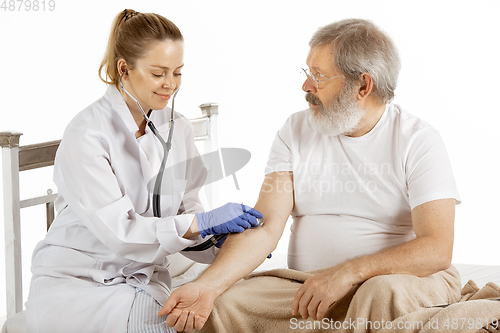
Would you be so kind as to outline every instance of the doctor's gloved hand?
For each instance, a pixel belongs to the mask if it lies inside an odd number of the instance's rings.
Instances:
[[[199,232],[203,238],[209,235],[216,235],[243,232],[246,228],[256,227],[258,224],[257,218],[263,218],[262,214],[256,210],[246,205],[233,203],[227,203],[227,204],[216,209],[206,212],[196,214]]]

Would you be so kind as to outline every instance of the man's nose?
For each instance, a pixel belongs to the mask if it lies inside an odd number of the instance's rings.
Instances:
[[[305,92],[310,93],[315,93],[317,90],[316,86],[309,77],[306,77],[306,78],[302,86],[302,90]]]

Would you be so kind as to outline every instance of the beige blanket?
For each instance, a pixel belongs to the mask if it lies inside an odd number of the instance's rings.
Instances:
[[[466,333],[471,332],[500,332],[500,287],[491,282],[486,284],[483,288],[479,289],[474,281],[470,280],[463,288],[461,292],[462,297],[459,301],[444,308],[437,307],[427,308],[423,308],[396,319],[391,323],[393,327],[407,327],[397,331],[406,333],[415,332],[423,333],[426,332],[462,332]],[[394,329],[384,329],[377,332],[384,333],[394,332]],[[409,327],[412,323],[419,323],[419,326]]]
[[[460,299],[447,307],[415,306],[416,299],[406,299],[407,304],[398,304],[392,309],[380,307],[375,311],[370,311],[362,301],[360,309],[348,309],[358,287],[354,287],[344,298],[331,307],[322,321],[303,320],[299,315],[291,316],[291,303],[296,292],[302,283],[309,277],[322,271],[302,272],[285,269],[280,269],[253,274],[237,283],[217,299],[215,306],[202,332],[232,333],[241,332],[376,332],[384,333],[395,332],[500,332],[500,323],[493,325],[500,321],[500,302],[486,299],[493,298],[500,298],[500,288],[491,282],[480,290],[473,281],[469,281],[462,290]],[[417,310],[402,315],[393,309],[397,308],[404,309],[408,304]],[[378,320],[377,316],[382,315],[392,317],[393,321]],[[435,296],[433,304],[449,303],[451,301],[442,301]],[[423,299],[432,299],[433,295],[422,295]],[[388,298],[394,297],[388,294]],[[370,312],[368,317],[366,311]]]

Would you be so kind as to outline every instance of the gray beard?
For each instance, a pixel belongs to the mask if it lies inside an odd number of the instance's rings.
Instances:
[[[306,95],[306,99],[309,103],[318,105],[318,111],[311,108],[308,109],[308,119],[311,126],[314,130],[328,136],[349,135],[355,132],[360,127],[360,123],[366,114],[365,110],[357,106],[357,103],[350,91],[349,87],[344,87],[344,89],[337,94],[333,103],[329,105],[325,108],[319,99],[313,95],[309,93]]]

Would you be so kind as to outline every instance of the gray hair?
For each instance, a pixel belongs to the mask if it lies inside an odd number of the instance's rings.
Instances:
[[[361,73],[368,73],[372,76],[374,81],[373,96],[383,103],[389,103],[394,97],[394,91],[396,87],[400,68],[400,61],[398,53],[391,39],[370,21],[361,19],[348,19],[335,22],[318,29],[311,39],[309,44],[311,48],[317,46],[324,45],[328,43],[332,44],[334,55],[333,62],[339,69],[346,79],[352,81],[359,81]]]

